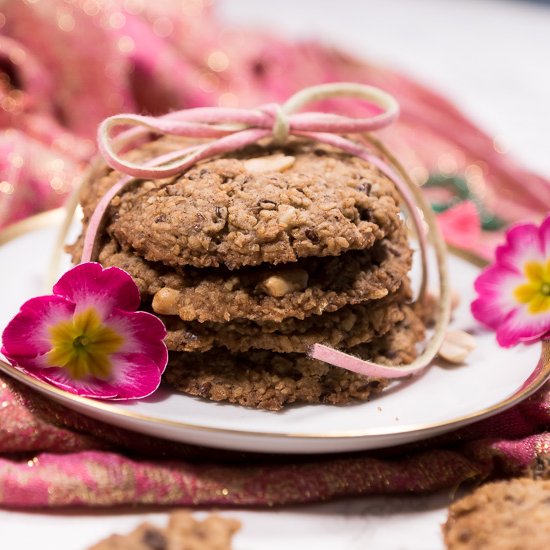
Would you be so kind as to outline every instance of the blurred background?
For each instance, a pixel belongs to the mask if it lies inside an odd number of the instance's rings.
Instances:
[[[542,0],[538,2],[506,0],[280,0],[273,2],[258,0],[231,0],[218,2],[219,12],[223,19],[233,24],[261,28],[287,38],[319,40],[345,50],[373,63],[395,69],[444,94],[486,129],[502,140],[504,146],[533,167],[550,174],[550,159],[547,136],[550,131],[550,71],[546,68],[550,58],[550,0]]]
[[[479,252],[488,252],[505,222],[541,217],[550,207],[548,136],[550,132],[550,73],[547,69],[550,52],[550,8],[546,2],[499,0],[188,0],[0,0],[0,226],[5,226],[34,213],[60,205],[79,180],[84,166],[95,153],[95,130],[105,116],[124,111],[160,114],[167,111],[203,105],[254,106],[267,101],[283,101],[302,86],[341,80],[378,85],[395,95],[402,105],[400,122],[380,136],[404,162],[414,179],[428,189],[449,241],[458,245],[475,242]],[[357,102],[340,107],[360,117],[365,106]]]

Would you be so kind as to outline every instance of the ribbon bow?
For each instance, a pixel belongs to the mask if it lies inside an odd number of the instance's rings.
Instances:
[[[377,88],[353,83],[333,83],[306,88],[292,96],[282,105],[270,103],[253,109],[207,107],[175,111],[159,117],[126,114],[116,115],[105,119],[99,127],[98,138],[100,152],[109,166],[125,175],[109,189],[99,202],[90,219],[83,246],[82,262],[91,261],[102,220],[111,201],[128,183],[137,178],[160,179],[181,173],[201,160],[232,152],[272,135],[275,143],[283,145],[291,134],[327,144],[370,162],[394,182],[403,198],[416,230],[421,254],[423,273],[421,297],[425,288],[427,247],[424,226],[417,207],[417,202],[434,234],[434,243],[438,259],[441,309],[434,334],[424,351],[412,364],[399,367],[390,367],[373,363],[320,344],[313,345],[309,353],[310,357],[368,376],[384,378],[399,378],[418,373],[429,364],[441,346],[450,312],[450,301],[445,264],[445,248],[431,213],[416,186],[400,174],[401,168],[394,162],[395,169],[380,156],[380,146],[376,154],[364,146],[341,135],[370,132],[386,127],[396,120],[399,110],[398,102],[389,94]],[[159,156],[141,164],[131,162],[121,156],[137,142],[141,143],[151,133],[211,140]],[[368,118],[354,118],[326,112],[299,112],[306,104],[326,99],[343,97],[364,99],[375,113]],[[122,126],[130,128],[113,137],[113,130]]]
[[[108,165],[121,172],[138,178],[164,178],[180,173],[203,159],[237,150],[271,135],[277,144],[284,144],[291,134],[327,143],[332,142],[337,134],[370,132],[389,126],[399,115],[399,105],[391,95],[376,88],[352,83],[338,83],[321,85],[304,89],[292,96],[282,105],[273,103],[250,109],[208,107],[183,110],[156,117],[127,114],[116,115],[105,119],[99,127],[98,136],[99,148]],[[195,145],[158,157],[145,165],[136,164],[123,159],[118,153],[137,139],[144,136],[149,132],[160,134],[196,138],[210,138],[215,140],[204,144]],[[347,97],[364,99],[381,112],[367,119],[359,119],[326,112],[297,112],[310,103],[336,97]],[[113,129],[121,126],[136,126],[132,130],[122,133],[112,140]]]

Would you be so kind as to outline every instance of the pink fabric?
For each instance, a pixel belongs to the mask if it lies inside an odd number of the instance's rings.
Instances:
[[[109,0],[96,10],[94,2],[55,0],[31,3],[9,0],[1,6],[6,19],[0,40],[0,68],[5,77],[0,79],[0,226],[61,203],[94,150],[95,130],[101,119],[122,110],[156,115],[175,109],[213,105],[249,107],[271,101],[280,102],[304,86],[333,81],[357,81],[383,88],[396,97],[402,106],[400,119],[391,132],[382,132],[385,141],[414,174],[435,171],[440,155],[452,155],[458,172],[473,175],[485,194],[486,208],[510,222],[524,217],[538,221],[550,208],[550,182],[524,169],[494,150],[492,139],[479,130],[448,101],[410,79],[316,43],[290,43],[276,37],[244,29],[222,30],[211,3],[199,4],[190,0],[160,0],[144,3],[143,9],[128,11],[120,0]],[[242,504],[269,505],[318,501],[336,497],[382,493],[423,492],[455,487],[465,481],[520,474],[550,462],[550,390],[548,386],[515,408],[453,433],[406,447],[335,457],[278,457],[216,451],[139,436],[89,419],[43,399],[3,376],[0,380],[0,505],[21,507],[110,506],[125,504]],[[471,205],[463,204],[439,218],[450,242],[488,253],[497,239],[476,229]],[[370,114],[361,102],[350,101],[342,112],[362,117]],[[460,228],[464,223],[470,238],[460,240]],[[326,101],[319,108],[336,107]]]
[[[535,471],[547,462],[550,435],[547,431],[550,412],[550,385],[509,411],[458,431],[404,447],[335,456],[265,456],[215,450],[163,441],[108,426],[65,409],[34,394],[11,380],[0,386],[0,401],[4,403],[0,428],[0,505],[14,507],[108,506],[133,504],[196,505],[246,505],[267,506],[313,502],[347,496],[430,492],[445,488],[455,488],[462,483],[523,474],[529,469]]]

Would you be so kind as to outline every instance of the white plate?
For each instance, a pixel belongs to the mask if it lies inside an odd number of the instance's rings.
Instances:
[[[456,256],[449,256],[452,285],[462,296],[462,304],[455,316],[454,326],[475,333],[478,346],[463,366],[452,367],[436,364],[414,382],[398,383],[369,402],[338,407],[323,405],[294,406],[277,413],[248,409],[228,404],[220,404],[186,396],[163,388],[149,399],[125,403],[96,401],[75,396],[28,377],[4,363],[0,363],[0,369],[44,394],[74,410],[111,424],[139,432],[172,440],[227,449],[275,453],[317,453],[353,451],[403,444],[439,434],[488,416],[506,408],[526,397],[539,387],[550,372],[547,349],[545,345],[542,362],[540,345],[504,350],[497,346],[493,334],[481,329],[470,316],[469,304],[473,297],[472,283],[480,268]],[[4,327],[26,299],[44,292],[43,281],[60,219],[60,211],[36,217],[0,235],[0,263],[2,271],[0,327]]]

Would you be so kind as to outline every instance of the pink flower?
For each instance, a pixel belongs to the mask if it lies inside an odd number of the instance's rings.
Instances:
[[[481,223],[478,211],[473,202],[465,200],[437,215],[437,220],[446,242],[460,248],[470,249],[474,246],[478,246],[481,236]]]
[[[166,329],[160,320],[152,314],[136,311],[140,304],[140,295],[136,284],[126,272],[115,267],[104,269],[100,264],[91,262],[78,265],[64,274],[53,288],[53,295],[33,298],[26,302],[4,330],[2,337],[2,352],[14,366],[30,375],[75,394],[100,399],[136,399],[148,396],[158,388],[169,355],[163,340],[166,335]]]
[[[509,347],[521,342],[533,342],[541,339],[550,333],[550,215],[538,227],[533,224],[523,224],[514,226],[507,231],[505,244],[496,248],[496,263],[483,271],[474,284],[479,297],[472,303],[471,309],[475,318],[497,332],[497,342],[504,347]]]

